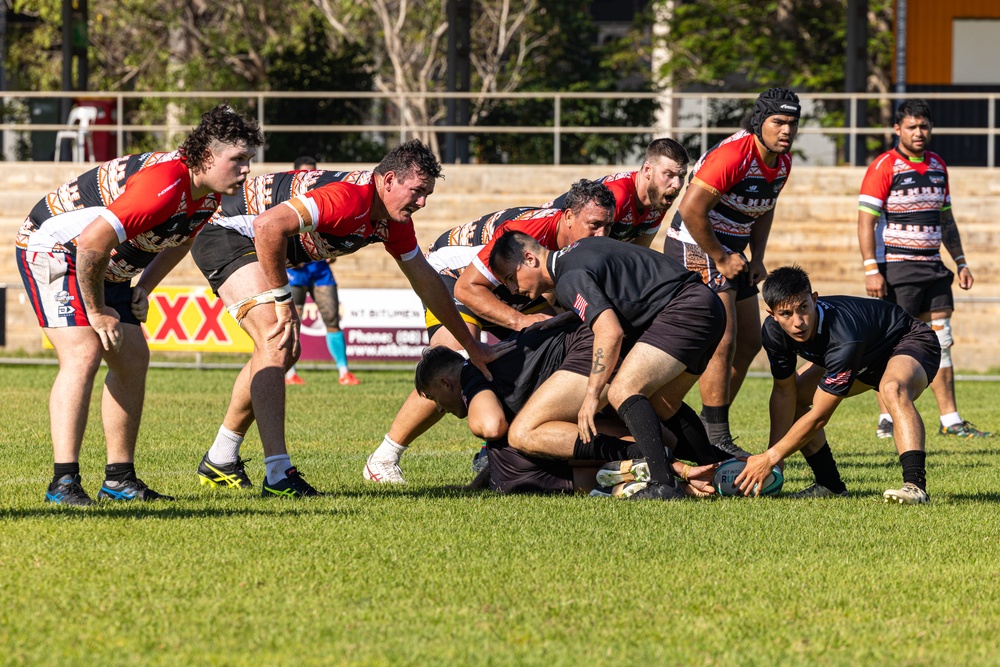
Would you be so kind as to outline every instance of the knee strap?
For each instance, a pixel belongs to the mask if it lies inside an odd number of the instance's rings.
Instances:
[[[950,349],[954,344],[950,322],[950,317],[930,320],[931,327],[937,336],[941,347],[941,359],[940,368],[952,367],[952,361]]]
[[[243,320],[252,308],[258,305],[269,303],[273,303],[275,300],[273,294],[269,291],[244,299],[227,308],[227,310],[233,317],[240,326]]]

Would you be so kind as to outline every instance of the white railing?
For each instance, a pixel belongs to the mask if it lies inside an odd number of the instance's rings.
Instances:
[[[116,133],[117,156],[125,152],[125,132],[183,133],[191,129],[192,125],[163,123],[123,124],[125,100],[156,98],[172,100],[197,99],[225,101],[244,100],[256,107],[256,116],[265,133],[325,132],[330,133],[391,133],[405,139],[414,134],[425,133],[551,135],[553,140],[552,164],[561,163],[560,147],[562,135],[581,134],[659,135],[700,135],[702,153],[709,148],[709,136],[734,132],[737,128],[710,125],[710,105],[713,100],[746,100],[748,108],[756,93],[568,93],[562,92],[474,93],[285,92],[46,92],[0,91],[2,101],[47,98],[83,100],[90,99],[114,100],[117,112],[113,123],[91,126],[92,131]],[[387,124],[282,125],[265,123],[267,101],[278,99],[380,100],[403,108],[409,100],[431,98],[441,101],[453,99],[546,100],[552,103],[552,124],[539,126],[429,125],[412,125],[402,122]],[[981,100],[987,103],[986,127],[959,127],[935,126],[934,133],[942,135],[973,135],[987,137],[987,167],[994,167],[996,163],[995,147],[997,134],[996,107],[1000,93],[942,93],[921,92],[908,94],[846,93],[799,93],[803,104],[820,101],[842,101],[850,110],[843,127],[822,127],[815,118],[804,117],[798,133],[831,137],[847,135],[847,164],[855,163],[856,139],[860,136],[885,136],[889,130],[883,127],[858,126],[856,101],[882,101],[887,102],[914,97],[930,100]],[[576,126],[563,124],[562,106],[568,100],[650,100],[697,103],[700,111],[685,115],[685,125],[640,127],[612,126]],[[0,131],[30,132],[74,129],[69,125],[32,123],[0,123]],[[263,163],[264,157],[262,149],[257,156]]]

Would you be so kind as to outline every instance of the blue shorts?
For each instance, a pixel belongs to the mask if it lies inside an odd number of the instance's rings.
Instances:
[[[314,261],[295,268],[286,269],[290,286],[300,286],[304,287],[315,286],[335,286],[336,282],[328,263],[325,261]]]

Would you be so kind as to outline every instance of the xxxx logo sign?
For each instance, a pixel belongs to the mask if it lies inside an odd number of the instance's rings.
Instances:
[[[179,351],[214,351],[253,352],[252,340],[236,323],[226,310],[223,302],[212,294],[207,288],[159,288],[149,296],[149,312],[144,329],[150,350]]]

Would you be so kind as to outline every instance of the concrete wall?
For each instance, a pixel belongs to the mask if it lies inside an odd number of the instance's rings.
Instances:
[[[824,167],[796,167],[780,199],[765,261],[770,268],[795,261],[809,271],[820,294],[863,294],[863,273],[856,237],[856,201],[864,168]],[[1000,219],[1000,180],[996,169],[952,168],[953,205],[976,284],[971,292],[956,290],[957,308],[953,323],[956,341],[955,356],[958,369],[977,370],[1000,367],[997,324],[1000,313],[1000,243],[996,221]],[[539,205],[566,190],[572,181],[630,169],[623,167],[450,165],[424,210],[414,216],[418,239],[424,247],[447,229],[503,207]],[[13,235],[31,207],[50,190],[78,174],[79,165],[43,163],[0,163],[0,190],[3,194],[0,210],[0,235],[8,241],[0,245],[0,282],[10,285],[7,300],[7,350],[38,351],[41,342],[36,322],[26,303],[13,257]],[[371,247],[338,260],[335,269],[339,284],[352,287],[406,287],[404,279],[390,256],[381,247]],[[171,285],[203,285],[201,274],[188,257],[163,283]],[[285,169],[286,165],[254,165],[254,174]],[[662,249],[663,231],[652,246]],[[324,168],[349,168],[357,166],[325,164]]]

